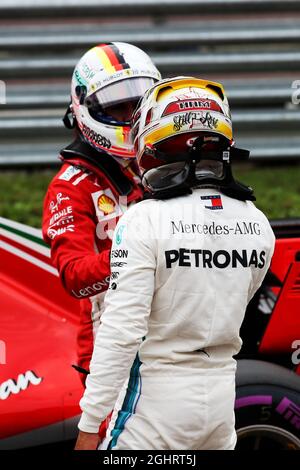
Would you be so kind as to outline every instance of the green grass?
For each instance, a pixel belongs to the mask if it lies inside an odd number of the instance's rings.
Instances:
[[[238,166],[234,173],[240,181],[253,187],[257,198],[256,205],[270,218],[277,218],[300,217],[300,164],[267,167],[265,166]],[[48,185],[57,170],[52,170],[26,171],[22,170],[10,171],[2,171],[0,175],[0,215],[32,226],[41,227],[42,207],[43,201]]]
[[[300,218],[300,164],[290,164],[292,165],[260,166],[240,166],[234,173],[236,178],[240,181],[254,188],[257,201],[255,204],[260,209],[271,219],[280,218]]]
[[[41,224],[43,200],[49,183],[55,174],[56,170],[45,170],[28,172],[20,171],[2,171],[0,175],[0,215],[7,218],[32,226],[40,228]]]

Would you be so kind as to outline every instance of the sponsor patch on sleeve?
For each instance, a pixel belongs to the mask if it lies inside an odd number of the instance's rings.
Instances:
[[[74,165],[70,165],[59,177],[58,179],[60,180],[69,181],[76,175],[80,173],[82,170],[73,166]]]

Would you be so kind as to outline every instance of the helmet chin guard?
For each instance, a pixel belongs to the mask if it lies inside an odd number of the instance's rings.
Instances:
[[[231,147],[224,141],[224,147],[217,150],[202,150],[204,137],[200,137],[194,144],[192,148],[186,153],[173,155],[171,163],[166,154],[152,149],[153,155],[161,162],[169,162],[145,171],[142,178],[142,182],[146,189],[155,197],[162,199],[178,196],[178,194],[190,193],[192,188],[201,187],[212,187],[221,189],[224,193],[241,200],[255,200],[252,189],[235,181],[232,174],[231,167],[231,158],[241,161],[249,159],[250,151]]]

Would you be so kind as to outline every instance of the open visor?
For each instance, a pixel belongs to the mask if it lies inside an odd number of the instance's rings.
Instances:
[[[145,172],[142,178],[143,185],[147,188],[153,193],[173,188],[182,185],[187,179],[189,175],[190,170],[190,166],[189,162],[176,162],[168,164],[159,167],[153,168]]]
[[[133,77],[110,84],[96,92],[87,98],[91,101],[98,104],[104,109],[107,107],[113,106],[124,102],[131,101],[135,101],[139,99],[154,83],[154,79],[146,77],[142,77],[132,78]]]

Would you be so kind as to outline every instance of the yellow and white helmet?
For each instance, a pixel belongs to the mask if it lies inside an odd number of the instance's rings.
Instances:
[[[171,156],[175,154],[185,154],[199,136],[220,136],[227,140],[230,146],[233,140],[231,116],[227,99],[222,85],[215,82],[189,77],[175,77],[170,79],[166,79],[159,82],[146,92],[133,117],[132,131],[138,163],[142,172],[158,164],[152,161],[151,154],[151,148]]]
[[[78,128],[84,139],[92,146],[101,152],[106,152],[118,157],[129,158],[134,158],[135,155],[130,133],[130,124],[131,116],[140,97],[157,81],[161,79],[161,75],[148,55],[137,47],[126,43],[114,42],[107,44],[101,44],[87,51],[79,61],[75,68],[72,79],[71,92],[71,108]]]

